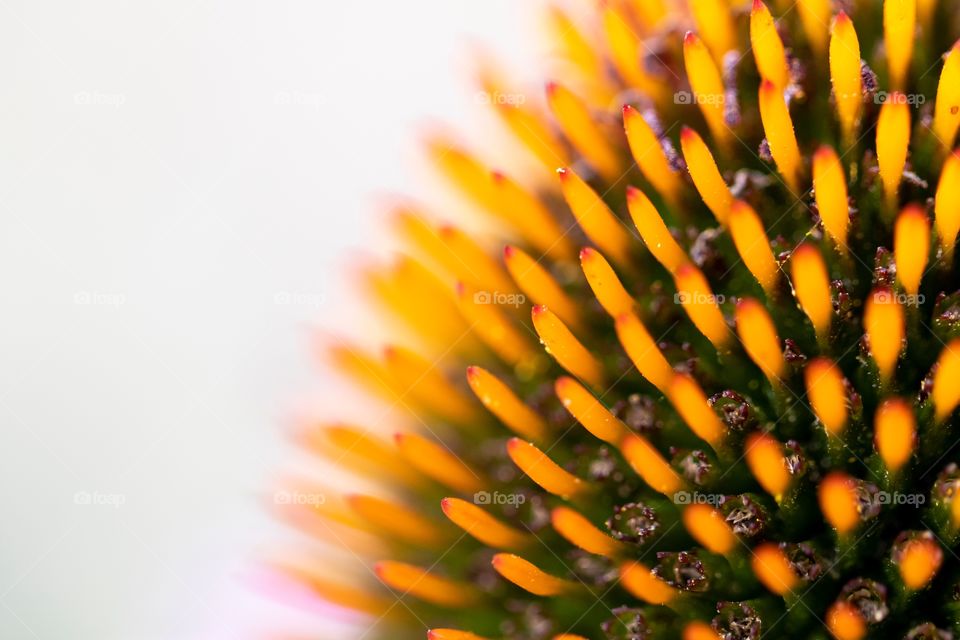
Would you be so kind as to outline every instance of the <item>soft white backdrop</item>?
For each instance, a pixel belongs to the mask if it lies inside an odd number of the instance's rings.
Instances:
[[[343,266],[355,250],[369,251],[376,191],[411,189],[415,126],[431,113],[466,126],[478,108],[465,76],[464,51],[470,40],[489,43],[508,60],[529,59],[531,9],[515,0],[444,0],[84,1],[0,0],[0,507],[0,636],[6,640],[150,640],[264,637],[269,629],[314,628],[314,620],[251,594],[242,578],[260,548],[277,534],[257,500],[290,453],[281,433],[298,403],[336,400],[309,353],[309,327],[354,325]]]

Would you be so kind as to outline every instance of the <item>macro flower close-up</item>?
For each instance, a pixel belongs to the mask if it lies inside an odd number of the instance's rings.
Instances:
[[[421,0],[352,2],[184,0],[162,2],[0,0],[1,194],[0,399],[0,640],[960,640],[960,0]]]
[[[480,154],[447,130],[426,133],[423,147],[440,185],[459,199],[438,209],[428,188],[394,199],[386,217],[399,249],[362,265],[356,278],[384,332],[381,341],[320,341],[326,361],[376,402],[403,411],[400,425],[344,423],[334,415],[300,430],[297,441],[354,481],[304,481],[290,486],[327,499],[277,510],[282,519],[324,541],[315,561],[290,555],[273,569],[358,624],[358,638],[553,639],[955,638],[960,631],[960,477],[956,407],[960,398],[960,286],[954,250],[960,223],[960,153],[953,152],[960,115],[960,34],[954,1],[920,0],[604,0],[548,6],[543,17],[551,40],[550,74],[535,93],[518,91],[509,68],[477,53],[474,84],[508,141]]]

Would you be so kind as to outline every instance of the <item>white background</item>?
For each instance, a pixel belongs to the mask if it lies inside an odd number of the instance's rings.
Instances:
[[[0,1],[0,596],[0,636],[6,640],[148,640],[276,637],[269,631],[315,627],[316,621],[251,593],[243,576],[278,532],[258,502],[290,454],[283,433],[301,402],[316,406],[336,400],[310,352],[311,327],[354,325],[345,267],[359,251],[370,252],[378,190],[416,191],[411,165],[418,125],[431,113],[466,126],[478,109],[466,72],[465,48],[471,40],[489,43],[509,60],[527,60],[532,41],[530,8],[516,0],[240,1]]]

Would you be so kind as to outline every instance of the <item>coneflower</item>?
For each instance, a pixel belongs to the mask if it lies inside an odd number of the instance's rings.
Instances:
[[[416,427],[385,439],[377,426],[322,425],[304,435],[307,446],[383,487],[383,491],[287,505],[292,521],[361,559],[369,570],[344,574],[322,563],[285,565],[284,570],[329,603],[370,616],[370,635],[383,638],[580,640],[584,639],[951,638],[960,633],[960,471],[956,446],[960,433],[960,286],[954,249],[960,225],[960,151],[952,151],[960,118],[960,47],[955,0],[740,1],[732,0],[604,0],[582,19],[555,7],[548,18],[568,65],[546,88],[543,101],[490,99],[493,110],[531,158],[556,174],[548,181],[501,172],[446,138],[428,140],[428,153],[442,175],[504,231],[500,247],[490,247],[455,226],[434,223],[412,203],[398,208],[395,221],[410,253],[366,275],[374,297],[402,329],[381,354],[341,343],[330,349],[335,364],[373,394],[411,411]],[[488,96],[517,95],[485,64],[479,82]]]

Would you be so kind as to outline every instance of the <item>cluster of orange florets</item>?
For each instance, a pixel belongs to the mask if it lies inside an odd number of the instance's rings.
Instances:
[[[367,633],[385,638],[430,636],[433,640],[532,639],[639,639],[683,636],[686,640],[827,637],[951,638],[960,633],[960,512],[956,406],[960,401],[960,296],[954,247],[960,224],[960,155],[951,152],[960,119],[960,60],[951,0],[744,3],[733,0],[604,0],[579,13],[553,9],[549,17],[565,66],[545,92],[545,110],[535,100],[489,100],[518,145],[557,177],[499,172],[447,139],[430,139],[427,148],[438,170],[502,230],[499,247],[405,205],[395,215],[410,252],[367,274],[372,294],[398,325],[398,339],[379,355],[341,342],[329,350],[336,365],[388,405],[408,409],[411,427],[384,439],[397,425],[324,425],[308,430],[303,442],[341,466],[379,483],[383,490],[354,496],[307,484],[326,499],[287,507],[282,514],[355,563],[354,580],[305,562],[281,567],[326,601],[364,614]],[[480,80],[488,95],[513,95],[487,67]]]

